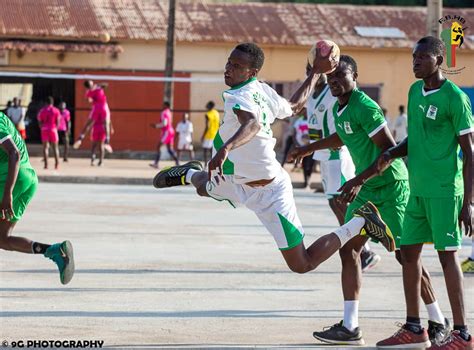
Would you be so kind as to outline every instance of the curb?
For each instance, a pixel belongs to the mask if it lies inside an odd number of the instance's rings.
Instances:
[[[51,183],[60,183],[83,184],[101,184],[124,185],[152,185],[152,178],[123,177],[103,176],[78,176],[56,175],[39,175],[38,177],[40,182]],[[319,192],[322,192],[323,190],[322,184],[318,182],[311,182],[310,188]],[[292,182],[294,188],[296,189],[303,188],[303,182]]]
[[[65,176],[43,175],[38,176],[40,182],[55,183],[62,183],[85,184],[102,184],[125,185],[152,185],[152,178],[132,178],[118,177],[96,176]]]

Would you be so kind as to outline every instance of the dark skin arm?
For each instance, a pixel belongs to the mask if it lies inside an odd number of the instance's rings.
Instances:
[[[293,162],[294,160],[303,158],[311,154],[315,151],[320,150],[332,148],[333,149],[339,148],[344,145],[342,141],[339,137],[337,133],[334,133],[327,137],[302,147],[296,147],[291,150],[288,155],[288,161]]]
[[[306,102],[312,91],[315,85],[321,74],[328,72],[334,69],[337,65],[339,61],[327,59],[329,58],[332,52],[332,49],[326,56],[322,56],[319,49],[316,50],[315,60],[313,63],[312,70],[303,83],[291,97],[292,98],[288,99],[294,115],[300,114],[301,110],[305,107]]]
[[[234,109],[234,112],[237,116],[238,120],[241,125],[237,131],[215,154],[208,164],[209,181],[211,179],[212,171],[217,170],[218,174],[223,179],[223,172],[222,167],[230,151],[239,147],[249,142],[259,131],[261,127],[255,115],[247,111],[237,110]]]
[[[8,171],[4,189],[4,193],[1,204],[0,220],[10,220],[14,215],[12,200],[12,195],[13,189],[17,179],[19,168],[20,154],[18,149],[11,139],[7,139],[2,143],[0,145],[5,152],[8,156]]]
[[[354,178],[346,182],[339,190],[341,194],[338,198],[343,201],[348,202],[352,202],[355,198],[359,192],[363,184],[370,179],[378,175],[379,175],[378,166],[378,158],[375,162],[360,174]],[[396,145],[396,144],[387,126],[386,126],[370,138],[380,150],[382,154],[387,150],[391,148]]]
[[[465,233],[468,236],[472,236],[473,232],[472,223],[472,218],[471,205],[470,205],[472,198],[472,133],[467,134],[458,137],[458,141],[460,145],[463,155],[463,170],[464,192],[464,197],[463,204],[461,212],[459,216],[459,225],[464,225]]]
[[[394,147],[391,148],[382,153],[377,160],[377,169],[379,175],[388,168],[391,163],[393,159],[400,158],[407,156],[408,152],[408,136],[404,140]]]

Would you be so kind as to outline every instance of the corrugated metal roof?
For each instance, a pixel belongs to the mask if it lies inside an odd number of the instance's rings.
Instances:
[[[426,9],[421,7],[405,7],[264,3],[208,3],[201,1],[179,1],[177,6],[176,25],[176,40],[186,42],[230,42],[253,41],[261,44],[276,45],[311,45],[316,38],[329,38],[343,46],[370,47],[411,47],[414,41],[425,35],[425,27]],[[108,32],[114,41],[127,40],[166,40],[168,1],[160,0],[0,0],[0,36],[15,38],[23,38],[71,40],[98,40],[101,33]],[[395,27],[406,33],[406,38],[390,38],[362,37],[355,32],[354,26]],[[474,9],[445,9],[443,14],[454,14],[461,15],[468,21],[474,17]],[[474,49],[474,42],[467,38],[465,48]]]

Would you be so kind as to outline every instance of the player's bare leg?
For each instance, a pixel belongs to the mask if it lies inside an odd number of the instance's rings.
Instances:
[[[55,169],[58,169],[59,165],[59,147],[58,142],[56,142],[52,144],[53,152],[55,160]]]
[[[49,148],[49,142],[43,142],[43,155],[44,169],[46,169],[48,168],[48,164]]]

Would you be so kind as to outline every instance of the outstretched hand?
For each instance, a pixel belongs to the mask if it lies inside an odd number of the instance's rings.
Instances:
[[[216,179],[219,183],[219,179],[224,179],[223,169],[223,165],[229,153],[226,147],[221,147],[216,153],[213,158],[209,161],[208,166],[208,178],[210,182],[211,180],[213,171],[217,171],[217,174]]]
[[[338,196],[338,200],[342,202],[346,202],[348,203],[353,202],[356,197],[358,194],[363,184],[363,182],[357,177],[354,178],[346,182],[338,191],[341,194]]]
[[[460,229],[463,224],[465,231],[465,235],[469,237],[473,235],[472,218],[472,210],[471,206],[469,202],[465,202],[467,203],[464,203],[460,213],[459,216],[459,223]]]
[[[339,63],[339,57],[332,55],[334,47],[332,47],[328,54],[323,56],[320,49],[316,47],[316,53],[314,61],[312,66],[314,74],[322,74],[322,73],[326,74],[330,73],[335,70],[335,69]]]

